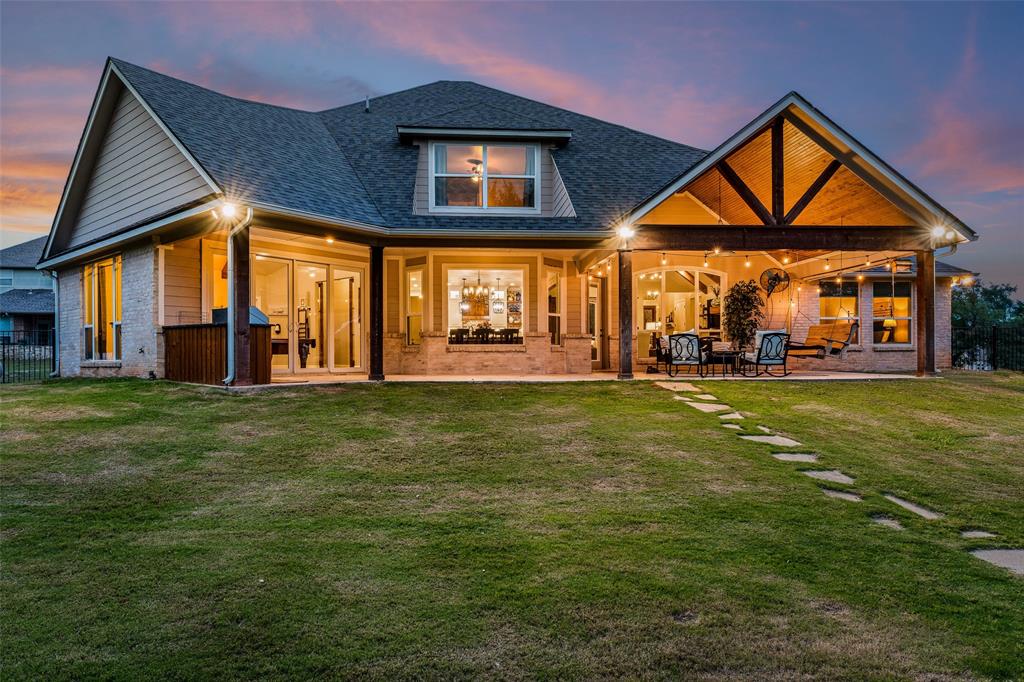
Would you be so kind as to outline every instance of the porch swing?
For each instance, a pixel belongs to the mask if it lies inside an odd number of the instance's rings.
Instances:
[[[834,317],[829,324],[818,323],[810,325],[804,342],[799,344],[789,343],[789,355],[796,357],[804,357],[816,359],[834,358],[844,361],[848,349],[857,337],[859,329],[859,322],[849,317],[845,319]]]

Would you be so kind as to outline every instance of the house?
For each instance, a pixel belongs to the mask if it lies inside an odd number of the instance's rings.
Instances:
[[[181,376],[181,364],[206,362],[215,381],[244,384],[278,375],[353,373],[380,380],[389,375],[587,373],[608,370],[625,379],[653,364],[652,338],[686,330],[721,338],[722,298],[732,284],[770,272],[789,283],[768,296],[769,327],[789,329],[798,342],[811,326],[856,317],[860,330],[844,358],[798,359],[797,364],[834,369],[933,371],[950,364],[949,290],[960,271],[936,265],[935,256],[977,238],[972,230],[795,92],[788,94],[710,152],[470,82],[442,81],[320,112],[308,112],[237,99],[112,58],[105,68],[39,267],[59,273],[60,372],[64,375]]]
[[[54,327],[54,281],[50,274],[35,269],[47,240],[45,236],[0,250],[0,343],[22,343],[45,344]]]

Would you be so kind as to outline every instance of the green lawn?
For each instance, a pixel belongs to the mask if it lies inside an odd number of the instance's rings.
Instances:
[[[768,446],[750,443],[648,382],[517,385],[360,385],[282,390],[242,396],[155,381],[70,381],[2,389],[2,482],[0,659],[2,679],[202,677],[637,678],[1018,678],[1024,675],[1024,580],[967,554],[972,547],[1024,547],[1024,376],[974,374],[935,380],[831,383],[704,382],[701,386],[751,416],[745,425],[766,424],[801,441],[831,466],[854,476],[861,503],[830,499],[795,465],[773,461]],[[919,519],[882,499],[888,491],[946,513],[938,522]],[[907,527],[902,533],[871,523],[876,512],[889,512]],[[963,540],[959,530],[978,526],[998,533],[996,540]]]

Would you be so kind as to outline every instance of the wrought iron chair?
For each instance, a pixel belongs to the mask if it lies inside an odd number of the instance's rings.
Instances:
[[[741,357],[741,373],[745,376],[750,376],[748,368],[753,367],[755,377],[764,374],[771,376],[786,376],[790,373],[786,365],[787,361],[790,335],[784,332],[759,332],[760,339],[755,350],[746,352]],[[782,367],[782,374],[773,373],[772,368]]]
[[[683,334],[673,334],[668,337],[668,357],[666,363],[666,372],[670,377],[679,375],[681,366],[686,366],[689,374],[695,366],[699,376],[704,377],[707,357],[698,334],[686,333]]]

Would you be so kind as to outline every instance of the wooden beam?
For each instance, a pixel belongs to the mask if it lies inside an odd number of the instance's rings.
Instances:
[[[772,214],[775,224],[784,224],[785,208],[784,177],[784,152],[783,129],[784,118],[777,117],[772,121],[771,138],[771,162],[772,184]]]
[[[918,376],[932,376],[936,374],[935,332],[935,265],[934,252],[929,249],[916,252],[916,262],[917,268],[915,284],[917,305],[916,310],[917,319],[916,332],[917,356],[918,360],[917,371]]]
[[[384,247],[373,244],[370,248],[369,278],[370,282],[370,312],[369,367],[368,378],[372,381],[381,381],[385,378],[383,368],[383,314],[384,300],[383,255]]]
[[[619,362],[618,379],[628,380],[633,378],[632,359],[633,309],[632,276],[632,251],[621,249],[618,252],[618,296],[619,318]]]
[[[839,160],[833,159],[813,182],[782,220],[783,224],[791,225],[802,212],[811,202],[840,168],[842,164]]]
[[[932,247],[932,238],[928,231],[919,227],[897,226],[810,226],[806,227],[786,226],[771,227],[751,225],[744,226],[672,225],[638,225],[629,245],[633,250],[676,250],[707,251],[715,247],[727,250],[750,251],[781,250],[876,251],[913,251]]]
[[[740,197],[762,222],[766,225],[772,225],[776,224],[773,216],[724,159],[716,164],[716,168],[732,188],[738,193]]]
[[[234,323],[233,327],[234,335],[228,342],[234,344],[234,386],[252,386],[250,355],[250,239],[251,227],[247,226],[238,230],[231,239],[233,265]]]

